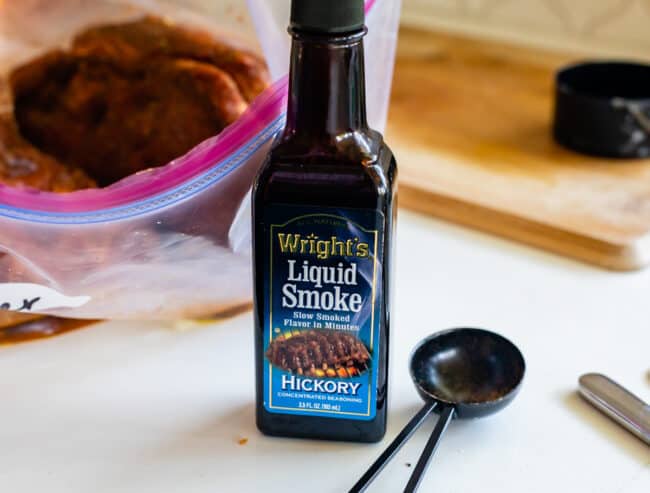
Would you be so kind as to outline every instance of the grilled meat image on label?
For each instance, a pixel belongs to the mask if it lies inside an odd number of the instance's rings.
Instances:
[[[265,354],[267,359],[275,366],[289,372],[312,377],[330,377],[347,378],[357,376],[367,370],[371,357],[369,351],[361,340],[354,336],[343,332],[328,330],[309,330],[295,333],[287,333],[279,336],[271,341]]]

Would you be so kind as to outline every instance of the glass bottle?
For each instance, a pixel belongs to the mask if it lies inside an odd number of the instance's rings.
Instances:
[[[291,29],[292,43],[289,96],[286,125],[258,175],[253,190],[253,259],[255,294],[256,419],[259,430],[269,435],[368,442],[381,440],[386,428],[391,282],[391,262],[395,217],[396,163],[381,134],[369,128],[366,117],[363,38],[365,34],[363,1],[337,0],[333,2],[293,0]]]

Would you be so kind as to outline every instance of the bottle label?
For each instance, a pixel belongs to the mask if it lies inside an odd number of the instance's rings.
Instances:
[[[382,297],[383,215],[375,210],[272,205],[265,212],[267,258],[265,263],[264,348],[264,406],[268,412],[363,420],[373,420],[376,412],[380,321]]]

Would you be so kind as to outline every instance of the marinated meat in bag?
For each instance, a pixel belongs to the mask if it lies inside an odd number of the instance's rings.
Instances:
[[[83,169],[103,187],[144,169],[163,165],[182,155],[199,143],[216,134],[239,118],[246,109],[250,100],[266,87],[269,77],[263,61],[254,55],[219,42],[209,34],[178,27],[152,16],[134,22],[96,27],[78,34],[68,52],[56,49],[12,71],[10,81],[15,100],[14,112],[21,132],[33,145],[69,166]]]
[[[50,156],[40,151],[23,138],[9,109],[11,105],[11,95],[6,84],[0,80],[0,182],[12,186],[26,186],[40,190],[56,192],[67,192],[96,186],[95,182],[87,176],[83,170],[69,168]]]
[[[13,119],[5,115],[0,115],[0,182],[12,186],[26,186],[40,190],[56,192],[60,193],[95,187],[96,183],[86,175],[83,170],[76,168],[69,168],[59,162],[54,158],[40,151],[24,139],[20,134]]]

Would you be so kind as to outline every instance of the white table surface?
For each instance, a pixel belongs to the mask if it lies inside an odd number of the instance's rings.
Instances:
[[[499,331],[519,345],[527,360],[527,376],[520,396],[499,415],[476,421],[452,423],[421,487],[421,492],[534,492],[650,493],[650,448],[588,406],[575,394],[577,377],[583,372],[600,371],[619,381],[645,400],[650,400],[650,272],[625,274],[608,272],[404,211],[400,215],[396,278],[396,316],[392,330],[394,352],[388,435],[382,443],[370,445],[266,438],[254,426],[253,335],[250,312],[209,326],[182,331],[152,323],[107,323],[46,341],[0,348],[0,492],[136,492],[345,492],[421,405],[406,373],[409,349],[425,334],[453,326],[479,326]],[[368,490],[372,492],[401,492],[434,421],[429,422]]]

